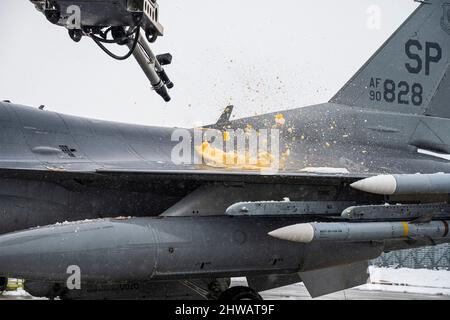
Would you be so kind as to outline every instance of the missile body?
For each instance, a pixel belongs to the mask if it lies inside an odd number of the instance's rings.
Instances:
[[[418,224],[412,224],[405,222],[355,222],[351,223],[347,222],[325,223],[304,223],[287,226],[273,231],[268,234],[273,237],[284,240],[303,243],[309,243],[315,241],[369,241],[399,239],[405,239],[419,237],[427,237],[433,239],[449,238],[449,234],[448,221],[432,221],[428,223]]]
[[[352,184],[351,187],[365,192],[383,195],[387,195],[416,194],[420,193],[431,194],[450,194],[450,174],[439,173],[435,174],[415,174],[393,175],[381,175],[368,178],[358,181]]]
[[[446,219],[450,219],[450,205],[445,203],[432,203],[428,204],[408,204],[386,205],[376,205],[354,206],[345,209],[341,214],[341,218],[352,220],[369,220],[374,221],[378,220],[389,221],[401,220],[426,219],[432,220],[432,218],[444,220]]]
[[[259,202],[242,202],[236,203],[227,208],[226,214],[237,216],[241,215],[256,216],[280,216],[287,215],[285,216],[296,215],[339,215],[345,209],[356,204],[355,202],[347,201],[261,201]]]

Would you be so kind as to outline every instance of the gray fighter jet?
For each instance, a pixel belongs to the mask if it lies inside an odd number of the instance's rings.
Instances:
[[[0,233],[0,276],[25,278],[26,289],[33,295],[71,299],[108,298],[159,299],[260,299],[258,292],[302,281],[313,297],[360,285],[367,281],[368,261],[384,252],[450,242],[448,229],[450,181],[450,4],[445,0],[431,0],[423,3],[340,91],[328,103],[231,121],[232,107],[227,108],[216,124],[197,129],[150,127],[86,119],[3,102],[0,106]],[[251,152],[239,153],[231,149],[222,150],[215,142],[233,141],[235,132],[244,132],[247,146],[251,132],[257,132],[258,146],[265,145],[259,135],[269,131],[270,148],[257,152],[257,161],[251,161]],[[229,287],[231,277],[247,277],[249,287]],[[195,134],[202,137],[196,144]],[[216,137],[205,137],[211,131]],[[221,163],[227,156],[233,160]]]

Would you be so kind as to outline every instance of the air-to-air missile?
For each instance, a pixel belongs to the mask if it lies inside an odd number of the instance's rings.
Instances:
[[[244,215],[245,216],[269,216],[312,215],[339,215],[345,209],[356,204],[355,202],[347,201],[258,201],[254,202],[239,202],[234,204],[227,208],[226,213],[227,215],[238,216]]]
[[[279,239],[303,243],[309,243],[315,241],[371,241],[397,239],[420,238],[427,237],[433,239],[449,238],[448,221],[444,220],[442,221],[431,221],[427,223],[419,223],[419,224],[404,222],[371,222],[351,223],[347,222],[325,223],[304,223],[292,225],[269,232],[269,235]]]
[[[380,175],[364,179],[351,184],[351,187],[366,192],[375,194],[386,195],[416,194],[420,193],[435,194],[446,194],[450,193],[450,174],[439,173],[435,174],[411,174],[389,175]]]
[[[375,221],[397,221],[401,220],[426,221],[433,219],[442,219],[440,220],[450,219],[450,205],[446,203],[431,203],[427,204],[407,204],[385,205],[366,205],[349,207],[342,211],[341,216],[343,219],[347,219],[353,221],[368,221],[366,220]]]
[[[448,230],[448,219],[450,219],[450,205],[445,203],[425,204],[369,205],[347,207],[342,211],[339,218],[335,218],[337,222],[312,222],[289,225],[269,232],[269,236],[284,240],[303,243],[309,243],[315,241],[367,241],[421,238],[441,239],[449,237]]]

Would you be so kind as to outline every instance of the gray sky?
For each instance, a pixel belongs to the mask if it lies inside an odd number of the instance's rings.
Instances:
[[[132,123],[171,126],[190,126],[215,122],[221,111],[228,104],[235,104],[235,117],[241,117],[325,102],[342,86],[418,5],[411,0],[282,0],[278,1],[258,0],[160,0],[160,22],[165,26],[165,35],[152,46],[155,53],[171,52],[174,57],[173,64],[165,68],[176,86],[171,90],[172,102],[166,103],[151,91],[149,84],[134,59],[118,62],[108,57],[87,37],[77,44],[70,40],[65,29],[51,24],[34,7],[28,0],[0,0],[0,98],[31,106],[46,105],[49,110],[86,117]],[[380,29],[372,29],[367,26],[369,8],[380,7]],[[121,53],[124,48],[112,48]]]

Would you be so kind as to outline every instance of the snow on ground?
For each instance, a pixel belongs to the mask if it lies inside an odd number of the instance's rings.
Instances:
[[[401,268],[397,269],[391,268],[383,268],[371,266],[369,267],[370,277],[370,284],[364,285],[357,288],[363,290],[387,291],[394,292],[399,292],[416,293],[436,295],[443,295],[450,296],[450,271],[442,270],[416,269]]]
[[[6,291],[1,294],[4,296],[22,296],[20,297],[30,296],[30,294],[24,290],[23,289],[19,289],[15,291]]]
[[[397,269],[391,268],[383,268],[370,266],[369,269],[372,283],[394,283],[400,285],[405,285],[427,287],[433,287],[446,288],[450,289],[450,271],[442,270],[416,269],[401,268]]]

